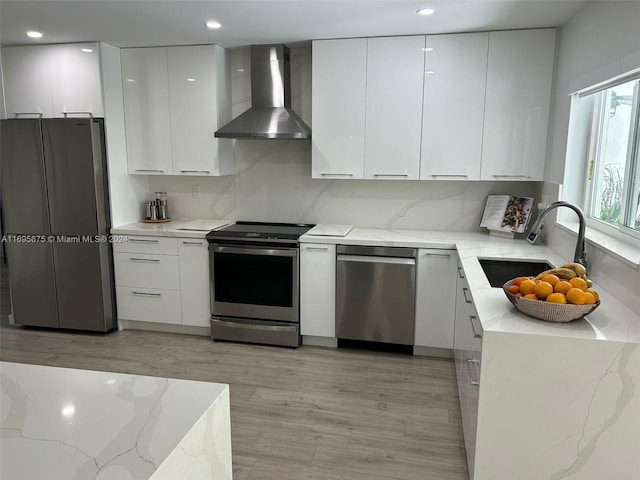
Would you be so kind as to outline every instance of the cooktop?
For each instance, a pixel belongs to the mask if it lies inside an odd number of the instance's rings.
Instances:
[[[315,226],[314,224],[291,223],[254,222],[244,221],[239,221],[234,224],[209,232],[206,237],[209,240],[229,239],[238,240],[268,240],[275,241],[280,240],[293,241],[297,241],[299,237]]]

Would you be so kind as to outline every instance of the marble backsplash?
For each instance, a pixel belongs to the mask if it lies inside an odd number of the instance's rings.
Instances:
[[[530,182],[399,181],[395,180],[332,180],[311,178],[311,145],[309,141],[259,140],[235,140],[234,154],[236,174],[228,177],[195,177],[149,176],[149,199],[155,191],[167,191],[171,218],[190,219],[205,218],[240,220],[351,224],[363,227],[447,230],[456,231],[481,231],[479,224],[487,194],[515,194],[540,198],[541,183]],[[292,108],[311,126],[311,46],[291,48],[291,82]],[[233,117],[250,107],[249,48],[244,47],[231,51]],[[193,198],[192,188],[196,184],[200,190],[200,198]]]

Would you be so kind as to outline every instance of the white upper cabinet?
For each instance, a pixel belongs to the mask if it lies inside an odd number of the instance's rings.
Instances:
[[[368,38],[366,89],[365,179],[418,179],[420,167],[420,151],[424,62],[425,36],[409,36],[405,37]]]
[[[96,117],[104,117],[104,113],[100,72],[100,55],[97,42],[84,44],[69,44],[11,47],[2,47],[2,64],[6,114],[8,118],[13,118],[18,114],[40,114],[44,118],[63,117],[65,113],[72,113],[76,112],[89,113]]]
[[[168,48],[168,64],[173,171],[174,175],[224,175],[234,173],[232,157],[223,151],[219,153],[218,144],[232,144],[232,139],[216,139],[213,133],[231,118],[228,105],[228,98],[219,98],[219,94],[223,92],[225,79],[218,77],[227,61],[226,51],[220,47],[211,45],[172,47]]]
[[[90,113],[95,117],[104,117],[100,71],[100,57],[98,44],[94,43],[87,44],[66,44],[53,46],[51,58],[51,86],[54,117],[63,116],[64,113]]]
[[[171,143],[171,134],[167,61],[167,50],[164,46],[153,48],[130,48],[121,50],[126,138],[129,174],[172,174]]]
[[[345,40],[326,40],[313,42],[312,67],[313,75],[312,108],[312,178],[350,178],[361,179],[364,175],[365,115],[367,61],[367,39],[349,39]]]
[[[129,173],[137,174],[192,175],[208,176],[233,174],[232,139],[215,139],[214,132],[230,118],[230,85],[227,78],[228,70],[228,59],[225,49],[212,45],[196,46],[140,48],[128,48],[121,51]]]
[[[465,34],[430,35],[426,37],[424,89],[422,119],[422,140],[420,178],[426,180],[476,180],[480,178],[487,64],[488,33],[471,33]]]
[[[490,32],[489,47],[481,176],[481,180],[543,180],[549,110],[555,47],[555,29]]]

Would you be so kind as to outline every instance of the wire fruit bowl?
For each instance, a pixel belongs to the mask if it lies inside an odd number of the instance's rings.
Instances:
[[[520,311],[529,316],[546,321],[558,323],[565,323],[580,319],[592,312],[600,305],[600,300],[594,304],[586,304],[582,305],[553,303],[542,300],[534,300],[516,296],[507,290],[508,287],[514,284],[514,280],[510,280],[504,284],[503,291],[512,304]]]

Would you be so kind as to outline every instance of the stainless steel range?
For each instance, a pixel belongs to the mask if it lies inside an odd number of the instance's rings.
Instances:
[[[267,223],[259,222],[238,222],[227,227],[208,233],[211,285],[211,334],[213,340],[227,340],[297,347],[300,343],[299,314],[299,237],[315,225],[305,224]]]

